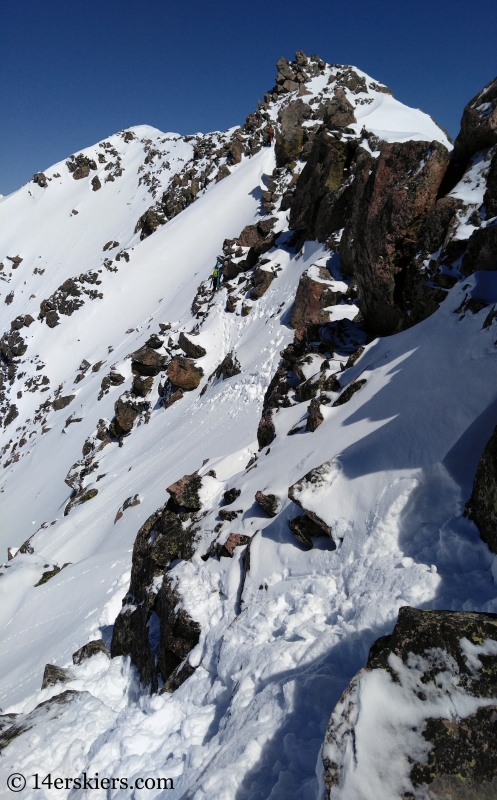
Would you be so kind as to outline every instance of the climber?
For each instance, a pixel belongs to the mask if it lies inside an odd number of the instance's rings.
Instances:
[[[216,263],[212,275],[212,291],[215,292],[219,288],[221,279],[222,258],[219,256],[217,256]]]

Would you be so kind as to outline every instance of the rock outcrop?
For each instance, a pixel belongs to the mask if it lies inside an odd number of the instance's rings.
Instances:
[[[390,797],[438,800],[486,800],[494,797],[497,790],[497,749],[489,744],[494,740],[497,714],[497,614],[419,610],[405,606],[401,609],[392,635],[381,637],[371,648],[366,669],[361,670],[340,699],[330,719],[322,752],[326,797],[331,800],[340,785],[341,796],[346,796],[354,780],[366,780],[374,795],[376,787],[381,786]],[[364,737],[364,722],[371,733]]]
[[[131,354],[131,360],[132,372],[137,375],[144,376],[155,376],[165,369],[167,357],[158,353],[157,350],[146,345]]]
[[[465,107],[461,121],[461,129],[454,143],[454,153],[455,157],[465,162],[475,153],[480,150],[497,144],[497,78],[495,78],[473,97]]]
[[[197,388],[204,374],[202,368],[197,366],[193,360],[180,356],[175,356],[170,362],[167,368],[167,374],[169,379],[174,386],[184,391],[191,391]]]
[[[488,545],[491,551],[497,554],[497,428],[496,428],[486,446],[479,462],[473,485],[472,494],[467,506],[467,512],[479,528],[481,537]]]
[[[354,272],[357,282],[360,310],[369,329],[379,335],[391,334],[410,324],[403,290],[408,268],[417,250],[421,232],[435,204],[439,187],[449,162],[449,154],[446,148],[438,142],[409,141],[384,145],[370,172],[365,170],[359,180],[356,175],[355,190],[358,200],[346,225],[340,246],[340,252],[346,262],[354,264]]]
[[[295,329],[302,328],[309,324],[321,324],[329,321],[329,314],[325,309],[340,302],[343,296],[341,292],[332,291],[330,273],[323,267],[312,267],[316,274],[315,278],[310,276],[308,271],[304,272],[300,278],[290,317],[290,325]]]
[[[304,134],[302,123],[311,117],[312,113],[311,106],[299,99],[281,109],[278,114],[278,120],[280,128],[276,136],[275,148],[276,162],[278,167],[283,167],[289,162],[297,158],[302,148],[304,140]]]
[[[180,347],[188,358],[196,359],[204,357],[206,354],[205,348],[200,345],[195,343],[182,332],[181,332],[179,336],[178,343]]]
[[[268,516],[273,517],[277,516],[281,508],[281,500],[277,495],[271,494],[267,494],[261,491],[256,492],[255,499],[258,504],[265,512]]]

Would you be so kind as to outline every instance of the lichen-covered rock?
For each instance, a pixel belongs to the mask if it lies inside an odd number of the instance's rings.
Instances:
[[[196,472],[190,475],[186,475],[173,484],[167,487],[167,491],[171,496],[177,507],[183,508],[189,510],[199,510],[201,507],[201,502],[198,494],[202,484],[202,477]]]
[[[467,161],[474,153],[485,148],[490,147],[497,143],[497,78],[495,78],[473,97],[465,107],[461,121],[461,130],[454,143],[454,154],[457,158]]]
[[[366,382],[367,381],[364,379],[354,381],[348,385],[338,398],[334,402],[332,405],[335,407],[342,405],[349,401],[357,391],[359,391]]]
[[[167,370],[167,374],[169,379],[174,386],[186,391],[191,391],[197,388],[204,374],[202,368],[197,366],[193,360],[180,356],[175,356],[168,365]]]
[[[192,557],[196,531],[194,518],[190,513],[178,512],[164,506],[152,514],[140,529],[136,538],[133,550],[130,588],[123,601],[123,607],[115,622],[111,646],[111,657],[130,654],[140,673],[142,682],[153,691],[157,691],[159,674],[168,689],[172,690],[191,674],[192,669],[187,663],[180,675],[176,674],[178,667],[198,641],[201,627],[190,617],[182,607],[181,597],[167,571],[169,564],[176,559],[188,559]]]
[[[109,658],[111,657],[110,652],[104,643],[100,638],[89,642],[77,650],[72,656],[73,664],[78,665],[95,655],[102,653]]]
[[[300,99],[298,99],[280,110],[278,114],[278,118],[280,129],[276,134],[275,151],[277,166],[281,167],[298,157],[304,142],[304,134],[302,123],[311,117],[312,113],[311,107]]]
[[[295,329],[302,328],[309,324],[322,324],[328,322],[330,318],[329,313],[325,309],[340,303],[343,296],[341,292],[333,291],[331,287],[330,273],[324,267],[312,267],[317,273],[316,277],[310,277],[308,270],[304,272],[300,278],[290,317],[290,325]]]
[[[223,544],[217,546],[218,555],[231,558],[233,557],[234,551],[237,546],[241,546],[248,545],[250,541],[250,537],[243,534],[231,533]]]
[[[181,332],[178,340],[178,344],[186,355],[190,358],[196,359],[204,357],[206,354],[205,348],[189,339],[183,332]]]
[[[339,250],[345,263],[352,264],[357,282],[360,310],[369,329],[379,335],[389,335],[411,324],[403,303],[403,285],[408,267],[418,250],[421,233],[428,217],[435,205],[438,190],[449,162],[449,154],[446,147],[436,142],[411,141],[383,145],[380,155],[371,165],[371,169],[363,169],[353,182],[356,201],[351,203],[351,214],[346,224]]]
[[[266,494],[261,491],[257,491],[255,495],[255,499],[258,504],[265,512],[268,516],[273,517],[277,516],[281,508],[281,500],[277,495],[271,494]]]
[[[230,505],[241,495],[241,490],[236,488],[232,488],[225,491],[223,495],[225,505]]]
[[[496,427],[482,454],[475,476],[471,498],[468,503],[471,517],[479,528],[481,537],[488,545],[492,552],[497,553],[497,427]]]
[[[67,682],[71,680],[72,676],[69,670],[57,666],[52,664],[46,664],[42,681],[41,689],[43,690],[49,686]]]
[[[346,204],[344,173],[347,161],[352,155],[357,145],[338,138],[324,131],[315,136],[309,158],[297,181],[291,204],[289,225],[291,229],[304,228],[308,237],[324,241],[333,231],[343,227]]]
[[[363,786],[364,797],[375,798],[379,796],[412,800],[485,800],[494,797],[497,786],[497,749],[493,746],[497,719],[497,615],[471,612],[423,611],[403,606],[391,636],[381,637],[371,648],[366,669],[360,671],[340,699],[330,719],[322,752],[327,800],[345,800],[356,786]]]

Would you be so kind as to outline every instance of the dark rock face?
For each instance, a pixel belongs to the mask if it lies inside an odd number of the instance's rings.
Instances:
[[[161,225],[165,224],[166,220],[165,216],[160,210],[151,208],[146,211],[138,220],[135,227],[135,233],[141,230],[140,239],[142,240],[146,238],[156,231]]]
[[[191,649],[197,644],[200,633],[200,626],[191,619],[181,606],[181,599],[167,572],[170,563],[178,558],[187,559],[192,557],[196,531],[193,517],[187,512],[177,512],[164,506],[152,514],[138,532],[133,551],[130,589],[123,601],[123,608],[117,618],[114,627],[111,648],[111,657],[130,654],[140,672],[143,683],[156,692],[158,685],[158,675],[162,676],[166,690],[175,690],[193,671],[188,662],[179,669]]]
[[[330,279],[330,273],[322,266],[319,270],[321,280],[314,280],[305,271],[300,279],[290,317],[290,325],[295,329],[301,328],[309,324],[321,324],[329,321],[329,313],[323,310],[340,302],[343,295],[339,292],[333,292],[329,285]]]
[[[0,752],[4,749],[13,741],[20,736],[29,731],[40,721],[44,722],[59,717],[61,713],[61,707],[70,703],[77,703],[81,697],[84,703],[90,696],[88,692],[81,692],[73,690],[67,690],[37,705],[34,710],[26,714],[1,715],[0,720]],[[10,720],[6,726],[1,725],[2,721]]]
[[[312,539],[315,537],[322,537],[327,535],[321,526],[319,525],[306,514],[303,514],[289,521],[289,526],[296,539],[308,549],[312,549],[313,545]]]
[[[144,377],[138,375],[134,375],[132,385],[132,393],[140,397],[146,397],[150,392],[152,388],[154,381],[154,376]]]
[[[78,156],[73,156],[65,163],[72,174],[74,179],[77,180],[88,177],[90,170],[96,170],[97,166],[94,160],[80,153]]]
[[[333,129],[344,128],[356,122],[354,111],[354,107],[347,99],[344,90],[336,87],[334,90],[334,98],[326,102],[324,110],[323,121],[326,126]]]
[[[268,516],[273,517],[277,516],[281,508],[281,503],[280,498],[273,494],[266,494],[260,491],[258,491],[255,496],[255,500],[266,513]]]
[[[348,385],[337,400],[334,401],[333,406],[334,407],[342,405],[349,401],[356,392],[359,391],[366,382],[366,379],[357,380]]]
[[[257,429],[257,437],[260,450],[269,445],[276,437],[275,425],[274,426],[272,409],[267,409],[263,413]]]
[[[406,701],[405,732],[418,731],[430,746],[426,757],[421,763],[412,758],[406,741],[406,755],[411,765],[410,776],[411,788],[402,795],[409,800],[428,798],[432,800],[486,800],[494,797],[497,786],[497,749],[493,746],[497,716],[495,700],[497,693],[497,614],[442,611],[423,611],[403,606],[391,636],[383,636],[371,647],[366,670],[362,670],[342,697],[328,727],[323,752],[327,799],[332,797],[332,791],[340,782],[346,769],[343,752],[354,735],[354,711],[361,698],[361,673],[365,681],[371,671],[383,670],[389,673],[397,686],[401,685]],[[452,691],[465,695],[464,702],[477,710],[462,716],[454,707],[449,698],[439,706],[443,716],[437,717],[430,705]],[[340,754],[340,764],[328,757],[328,753]],[[426,702],[426,712],[421,728],[418,721]],[[390,767],[389,754],[385,752],[385,767]],[[403,678],[399,679],[399,664],[402,664]],[[399,725],[398,736],[402,743],[403,732]]]
[[[408,266],[416,253],[421,231],[435,204],[439,187],[449,162],[449,154],[445,147],[437,142],[408,141],[404,143],[385,144],[371,171],[362,171],[361,180],[354,180],[357,201],[353,206],[353,212],[346,225],[340,246],[340,252],[345,263],[353,264],[358,288],[360,310],[369,329],[379,335],[389,335],[410,324],[403,307],[403,284]]]
[[[131,354],[132,362],[132,370],[135,375],[148,376],[155,376],[165,369],[167,359],[165,355],[161,355],[154,349],[145,345],[143,347]]]
[[[131,395],[126,392],[119,397],[114,406],[115,413],[114,430],[114,435],[118,436],[130,432],[136,420],[141,413],[148,408],[148,402],[138,401]]]
[[[73,278],[68,279],[48,298],[43,300],[40,304],[40,317],[46,321],[48,327],[52,328],[59,324],[60,319],[59,314],[71,316],[73,312],[83,306],[86,298],[93,300],[98,298],[102,300],[103,294],[95,289],[86,288],[86,284],[101,285],[99,273],[90,271]]]
[[[282,167],[297,157],[302,149],[304,138],[302,123],[312,116],[312,110],[310,106],[299,99],[291,103],[280,111],[278,115],[278,119],[280,126],[280,131],[276,134],[275,151],[277,166]]]
[[[465,107],[461,121],[461,130],[454,143],[454,154],[456,158],[466,161],[476,152],[485,148],[490,147],[497,143],[497,77],[480,91]]]
[[[190,475],[186,475],[173,484],[167,487],[167,491],[171,496],[177,507],[183,508],[187,510],[199,510],[202,506],[198,495],[202,482],[202,478],[196,472]]]
[[[432,253],[436,251],[444,244],[450,225],[462,203],[456,198],[448,196],[437,201],[431,213],[427,219],[426,223],[422,232],[421,241],[422,249],[427,253]]]
[[[259,299],[266,293],[275,277],[275,273],[263,269],[259,266],[257,266],[253,275],[254,287],[251,291],[250,296],[251,299]]]
[[[102,640],[92,640],[83,646],[74,653],[72,657],[73,661],[73,664],[78,665],[97,654],[102,653],[110,658],[111,655],[108,649]]]
[[[44,689],[51,685],[55,685],[60,682],[61,683],[68,682],[72,677],[70,671],[48,663],[45,667],[41,688]]]
[[[175,356],[168,365],[167,372],[168,378],[174,386],[186,391],[191,391],[197,388],[204,374],[203,370],[195,364],[193,360],[179,356]]]
[[[240,365],[234,353],[230,352],[225,357],[215,371],[216,378],[225,380],[241,373]]]
[[[230,505],[241,495],[241,490],[233,488],[224,492],[223,498],[224,498],[225,505]]]
[[[306,430],[310,432],[314,432],[321,424],[324,420],[321,410],[320,404],[317,398],[312,399],[308,408],[308,413],[309,415],[306,422]]]
[[[181,332],[178,340],[178,344],[186,355],[191,358],[196,359],[204,357],[206,354],[205,348],[200,345],[196,344],[189,339],[183,332]]]
[[[277,221],[277,217],[263,220],[256,224],[245,226],[237,240],[240,247],[247,247],[256,249],[258,254],[262,254],[264,248],[269,249],[273,242],[273,238],[271,234],[272,229]]]
[[[468,503],[471,517],[479,528],[481,537],[488,545],[492,552],[497,553],[497,428],[496,428],[485,448],[479,463],[474,481],[471,498]]]
[[[98,177],[99,176],[94,176],[91,182],[93,191],[98,191],[101,187],[101,183]]]
[[[324,241],[333,231],[343,227],[345,203],[343,179],[347,162],[353,154],[354,146],[346,141],[339,139],[327,132],[323,131],[315,136],[310,155],[304,168],[297,181],[290,209],[290,229],[304,228],[308,237]]]
[[[485,228],[481,228],[474,231],[469,239],[468,245],[461,266],[461,272],[465,275],[471,274],[477,270],[489,271],[493,271],[497,270],[497,224],[493,224]]]

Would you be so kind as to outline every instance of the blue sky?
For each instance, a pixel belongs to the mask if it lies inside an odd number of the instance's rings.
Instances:
[[[220,129],[242,123],[264,93],[274,85],[275,63],[282,54],[291,60],[297,49],[318,54],[328,62],[354,64],[389,86],[399,100],[430,113],[455,137],[464,104],[497,73],[497,3],[493,0],[430,0],[350,0],[338,2],[264,2],[257,0],[243,3],[153,0],[15,0],[0,0],[1,59],[0,88],[0,193],[8,194],[31,178],[32,174],[123,128],[144,123],[183,134]]]

